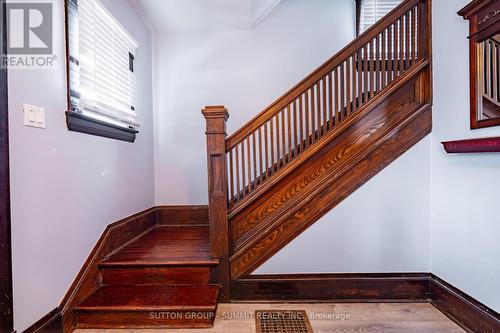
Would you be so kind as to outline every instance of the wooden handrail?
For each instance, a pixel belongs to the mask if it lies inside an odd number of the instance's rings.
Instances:
[[[430,18],[428,14],[429,0],[406,0],[357,38],[236,132],[224,141],[227,158],[228,190],[228,206],[230,210],[244,201],[272,178],[281,173],[280,169],[285,169],[326,134],[350,118],[367,103],[383,91],[395,80],[426,58],[430,52],[429,38],[427,31]]]
[[[364,45],[378,35],[411,8],[426,0],[407,0],[395,8],[371,27],[336,54],[292,88],[280,97],[268,107],[253,118],[226,139],[226,151],[228,151],[254,131],[262,124],[269,119],[284,107],[289,104],[314,83],[323,77],[356,51],[363,47]]]

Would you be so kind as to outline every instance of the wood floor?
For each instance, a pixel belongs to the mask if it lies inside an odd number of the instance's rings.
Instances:
[[[76,333],[131,333],[140,332],[149,333],[170,332],[203,333],[213,332],[220,333],[248,333],[255,332],[255,321],[252,316],[255,310],[289,309],[304,310],[308,313],[312,327],[315,333],[337,332],[370,332],[393,333],[463,333],[463,330],[431,305],[426,303],[377,303],[355,304],[242,304],[219,304],[215,324],[212,329],[148,330],[77,330]],[[331,317],[319,319],[318,314]]]

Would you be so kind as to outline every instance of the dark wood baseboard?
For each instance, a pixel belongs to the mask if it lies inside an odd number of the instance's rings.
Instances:
[[[389,301],[400,302],[427,302],[430,296],[430,282],[428,273],[388,273],[350,274],[298,274],[276,275],[252,275],[232,282],[231,293],[233,301],[314,301],[353,302],[385,302]]]
[[[480,332],[491,333],[500,332],[500,315],[495,311],[441,279],[430,273],[431,289],[431,304],[452,320],[458,324],[468,332]]]
[[[231,289],[232,301],[265,302],[396,302],[429,302],[445,315],[469,332],[493,333],[500,332],[500,314],[436,276],[430,273],[350,273],[348,274],[297,274],[275,275],[251,275],[232,282]]]
[[[56,308],[24,331],[23,333],[59,333],[63,332],[62,312],[58,309],[60,308]]]

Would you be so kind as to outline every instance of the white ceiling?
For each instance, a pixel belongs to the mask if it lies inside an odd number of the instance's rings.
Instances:
[[[278,5],[281,0],[129,0],[132,5],[151,30],[155,32],[176,31],[203,31],[226,30],[243,30],[250,29],[261,22]]]

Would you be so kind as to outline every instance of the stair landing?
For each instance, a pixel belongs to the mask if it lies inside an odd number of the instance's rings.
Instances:
[[[151,265],[173,265],[185,263],[192,265],[197,264],[216,265],[219,261],[210,259],[209,236],[208,226],[157,226],[135,241],[129,244],[100,264],[103,266]]]

